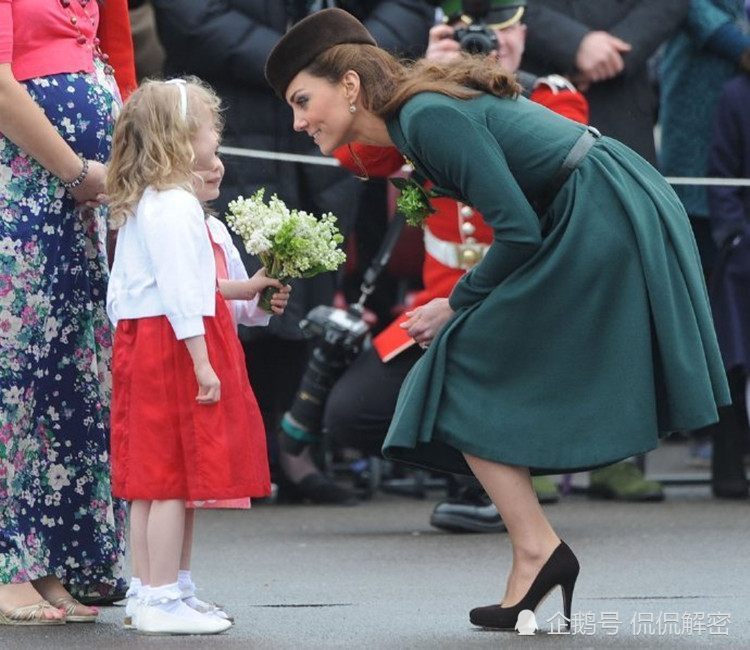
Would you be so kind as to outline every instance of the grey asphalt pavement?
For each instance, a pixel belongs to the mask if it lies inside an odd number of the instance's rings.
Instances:
[[[669,486],[665,503],[625,504],[591,500],[576,492],[546,509],[555,528],[577,553],[582,567],[573,602],[575,635],[556,634],[556,614],[562,609],[560,591],[555,590],[536,613],[540,631],[533,636],[477,630],[468,623],[469,608],[499,601],[511,555],[507,535],[454,535],[432,529],[427,521],[439,493],[420,500],[378,493],[372,501],[349,508],[263,505],[248,511],[209,511],[199,513],[193,572],[202,597],[223,602],[238,621],[232,630],[217,637],[143,637],[121,629],[122,607],[105,607],[97,624],[45,628],[0,628],[0,648],[24,649],[97,648],[305,648],[481,648],[514,647],[577,648],[622,647],[631,648],[708,646],[750,648],[750,503],[713,500],[707,485]],[[681,460],[670,459],[672,475],[684,470]],[[676,453],[671,444],[661,452],[662,458]],[[656,456],[652,471],[666,471]]]

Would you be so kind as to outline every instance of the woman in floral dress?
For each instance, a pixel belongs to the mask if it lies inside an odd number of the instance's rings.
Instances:
[[[111,498],[108,449],[111,337],[105,307],[107,273],[105,214],[99,203],[119,94],[109,66],[105,66],[97,37],[99,4],[85,0],[0,0],[0,400],[0,624],[46,624],[95,621],[97,609],[84,606],[69,595],[104,598],[122,590],[125,507]]]

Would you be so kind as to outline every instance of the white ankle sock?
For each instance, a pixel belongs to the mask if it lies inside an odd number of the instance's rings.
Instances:
[[[144,600],[147,606],[157,608],[163,611],[187,620],[194,620],[201,619],[204,615],[188,606],[182,599],[180,591],[177,582],[157,587],[150,587],[144,597]]]
[[[188,570],[179,570],[178,573],[178,583],[177,583],[183,598],[194,596],[196,587],[191,578],[191,572]]]
[[[144,590],[143,599],[147,605],[156,607],[164,611],[171,613],[176,613],[178,607],[181,603],[179,590],[176,583],[172,583],[155,587],[149,587]]]
[[[187,606],[196,611],[205,614],[212,614],[224,619],[229,619],[228,614],[211,604],[200,599],[195,596],[196,590],[196,586],[191,579],[191,572],[188,570],[180,570],[178,573],[178,583],[182,599]]]

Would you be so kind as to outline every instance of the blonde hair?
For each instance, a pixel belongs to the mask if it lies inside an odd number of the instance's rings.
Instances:
[[[186,77],[184,88],[187,100],[186,115],[183,115],[182,91],[178,84],[146,79],[129,98],[117,119],[114,130],[111,155],[107,170],[106,189],[109,199],[109,222],[113,229],[121,227],[132,212],[146,187],[151,186],[159,190],[180,187],[192,192],[193,165],[195,156],[192,141],[202,124],[210,118],[217,132],[221,133],[222,124],[220,99],[210,87],[196,77]]]
[[[505,70],[484,55],[471,55],[464,53],[456,60],[446,63],[440,63],[423,59],[413,62],[398,60],[387,52],[377,47],[364,44],[342,44],[331,47],[320,54],[305,70],[311,75],[327,79],[330,83],[337,83],[349,69],[357,72],[360,78],[360,93],[364,107],[383,119],[387,119],[397,112],[408,99],[421,92],[435,92],[459,99],[470,99],[482,93],[488,93],[500,97],[516,98],[522,90],[513,74]]]

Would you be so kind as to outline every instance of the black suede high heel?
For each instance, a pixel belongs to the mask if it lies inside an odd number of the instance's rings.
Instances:
[[[568,629],[570,629],[572,598],[574,588],[580,566],[576,557],[566,543],[561,541],[537,575],[524,597],[515,605],[511,607],[504,607],[497,605],[474,608],[470,613],[470,620],[472,624],[486,628],[502,630],[514,630],[516,625],[519,613],[523,610],[535,610],[551,590],[558,586],[562,588],[564,614]]]

